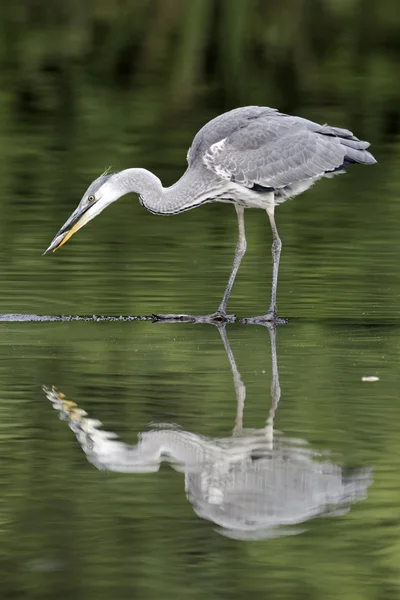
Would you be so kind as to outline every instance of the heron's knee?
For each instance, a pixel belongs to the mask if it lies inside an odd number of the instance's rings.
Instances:
[[[247,247],[247,243],[246,239],[240,239],[237,244],[237,252],[243,255],[245,254]]]
[[[281,251],[282,245],[282,243],[279,237],[275,237],[272,244],[272,254],[275,255],[279,255]]]

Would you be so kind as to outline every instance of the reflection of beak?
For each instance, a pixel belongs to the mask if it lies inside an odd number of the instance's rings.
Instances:
[[[60,248],[67,240],[90,220],[90,218],[87,213],[89,209],[94,204],[88,204],[90,205],[82,209],[78,207],[62,227],[56,235],[48,248],[43,254],[46,254],[52,251],[54,252]]]

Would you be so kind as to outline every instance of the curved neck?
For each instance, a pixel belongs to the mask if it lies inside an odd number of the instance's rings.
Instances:
[[[160,179],[148,170],[140,168],[130,168],[116,173],[112,175],[104,186],[106,189],[106,194],[114,201],[127,194],[132,192],[139,194],[142,204],[147,200],[153,206],[161,205],[164,191]]]
[[[207,172],[198,174],[188,169],[184,174],[175,184],[168,188],[163,188],[161,180],[148,170],[140,168],[131,168],[119,172],[112,175],[104,186],[107,190],[107,197],[112,198],[111,202],[130,192],[137,193],[140,197],[141,202],[149,212],[157,214],[170,215],[191,209],[212,198],[213,186],[215,175]]]

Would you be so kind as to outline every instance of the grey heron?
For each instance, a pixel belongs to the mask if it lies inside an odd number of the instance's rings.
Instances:
[[[272,108],[256,106],[247,106],[229,111],[209,121],[196,135],[187,155],[188,167],[180,179],[170,187],[164,188],[159,178],[150,171],[140,168],[131,168],[112,174],[103,174],[91,183],[76,209],[58,232],[45,253],[57,250],[76,232],[116,200],[131,192],[137,193],[143,206],[152,213],[160,215],[174,215],[209,202],[229,202],[234,204],[238,221],[238,237],[232,270],[218,309],[210,318],[225,319],[228,299],[247,245],[245,233],[244,208],[260,208],[267,212],[272,231],[272,280],[271,297],[268,312],[260,318],[270,322],[276,320],[276,299],[279,264],[282,246],[275,221],[275,206],[303,192],[319,179],[342,173],[352,163],[373,164],[377,161],[367,149],[370,143],[358,139],[349,130],[316,123],[301,117],[287,115]]]

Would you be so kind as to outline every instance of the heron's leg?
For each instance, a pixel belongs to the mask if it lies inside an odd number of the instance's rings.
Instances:
[[[235,204],[238,220],[238,241],[236,247],[234,260],[232,269],[222,300],[217,311],[213,314],[202,316],[193,316],[181,314],[179,315],[167,315],[153,314],[154,320],[162,322],[167,321],[174,322],[181,321],[197,323],[208,323],[217,324],[223,322],[233,322],[237,318],[233,315],[226,315],[226,309],[227,303],[242,259],[246,251],[247,245],[245,234],[244,215],[244,207]]]
[[[274,205],[268,207],[266,211],[268,215],[271,227],[273,240],[272,243],[272,257],[273,261],[272,280],[270,305],[267,314],[260,316],[240,319],[240,321],[245,324],[260,324],[268,326],[269,323],[278,324],[287,324],[287,319],[278,318],[276,312],[276,299],[279,267],[280,257],[282,245],[275,222],[274,213]]]
[[[235,255],[232,269],[224,294],[217,313],[225,314],[227,304],[241,261],[246,251],[247,245],[245,233],[244,214],[244,207],[235,204],[238,220],[238,240],[235,251]]]
[[[273,239],[272,244],[272,257],[273,263],[272,280],[271,297],[268,315],[276,316],[276,298],[278,278],[279,265],[282,245],[281,240],[279,236],[275,221],[274,212],[274,206],[267,208],[267,212],[269,219],[271,227]]]

